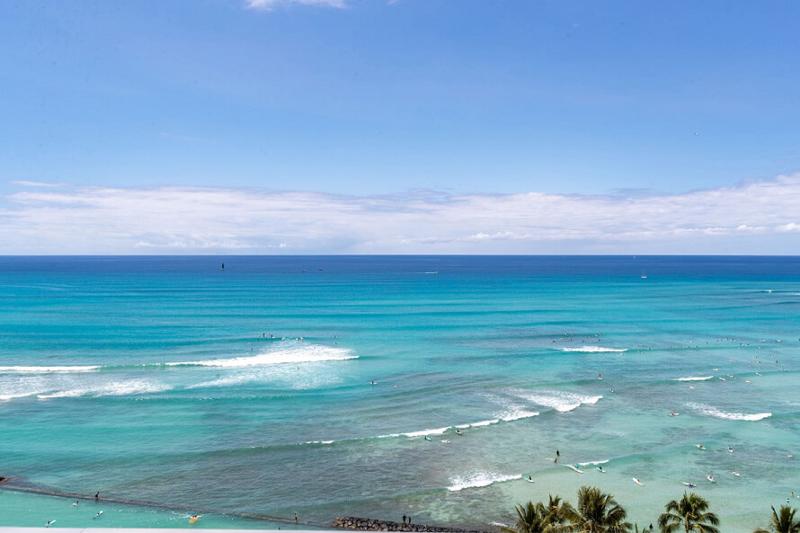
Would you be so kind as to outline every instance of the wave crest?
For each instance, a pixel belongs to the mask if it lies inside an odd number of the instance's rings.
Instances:
[[[524,399],[538,405],[551,408],[562,413],[572,411],[583,405],[594,405],[604,396],[600,395],[592,396],[560,391],[543,391],[541,392],[516,392],[517,397]]]
[[[521,479],[521,474],[517,474],[507,475],[488,472],[480,472],[469,475],[451,478],[450,484],[447,488],[448,491],[457,492],[466,489],[484,487],[498,483]]]
[[[213,367],[222,368],[240,368],[286,364],[310,363],[315,362],[351,360],[359,358],[348,349],[319,345],[306,345],[269,351],[252,356],[179,362],[169,362],[164,365],[173,367],[190,366]]]
[[[628,350],[625,348],[615,348],[599,346],[589,345],[577,347],[564,347],[560,348],[561,351],[566,352],[591,353],[622,353]]]
[[[687,406],[704,415],[726,420],[745,421],[759,421],[773,416],[771,412],[766,412],[749,414],[736,412],[729,412],[723,411],[715,407],[703,404],[693,403],[688,403]]]
[[[93,365],[72,365],[50,366],[32,366],[20,365],[18,366],[0,366],[0,374],[40,374],[63,373],[78,373],[93,372],[99,370],[101,366]]]
[[[44,400],[60,398],[74,398],[86,396],[96,397],[111,396],[123,396],[163,392],[171,389],[169,385],[141,380],[132,380],[128,381],[120,381],[101,384],[80,388],[69,389],[37,394],[37,398]]]

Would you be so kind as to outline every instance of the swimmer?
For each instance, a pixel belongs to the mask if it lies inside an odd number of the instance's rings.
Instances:
[[[670,412],[670,416],[675,417],[675,416],[679,416],[679,413],[673,410],[673,411]]]
[[[101,510],[96,513],[96,515],[92,518],[94,519],[98,519],[103,515],[103,511]]]
[[[728,447],[728,452],[732,454],[735,451],[733,447],[731,446]]]
[[[697,444],[696,443],[696,448],[700,450],[706,450],[705,446],[701,443]]]

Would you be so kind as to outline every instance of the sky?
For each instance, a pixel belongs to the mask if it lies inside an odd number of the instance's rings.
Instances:
[[[0,254],[339,253],[659,253],[796,254],[800,238],[800,2],[491,0],[7,0],[0,4]]]

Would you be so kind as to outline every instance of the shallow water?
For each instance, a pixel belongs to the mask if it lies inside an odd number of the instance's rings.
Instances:
[[[580,484],[596,484],[614,493],[641,525],[654,522],[663,503],[683,493],[683,482],[693,482],[723,518],[725,531],[750,531],[765,521],[770,505],[783,503],[800,485],[800,389],[800,258],[548,257],[383,257],[174,258],[0,258],[0,473],[58,489],[232,512],[253,512],[327,523],[336,515],[351,514],[396,519],[407,513],[416,521],[477,526],[510,519],[514,503],[556,492],[571,500]],[[5,524],[38,525],[47,519],[35,506],[5,506],[0,518]],[[587,464],[582,475],[552,461],[557,448],[568,464],[607,460],[604,474]]]

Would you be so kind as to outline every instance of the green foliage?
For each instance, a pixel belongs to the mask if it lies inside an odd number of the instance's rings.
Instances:
[[[796,510],[788,506],[784,505],[777,512],[773,506],[772,511],[769,529],[758,529],[753,533],[800,533],[800,520],[795,519]]]
[[[671,533],[683,530],[687,533],[691,532],[702,533],[719,533],[719,520],[716,514],[709,511],[709,504],[705,499],[695,493],[685,493],[680,500],[671,500],[665,507],[665,512],[660,515],[658,522],[661,533]]]

